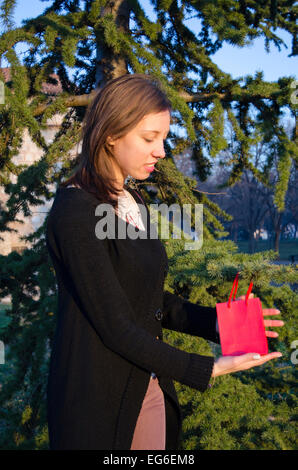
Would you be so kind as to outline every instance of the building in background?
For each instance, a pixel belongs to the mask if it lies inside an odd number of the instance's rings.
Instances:
[[[44,205],[32,207],[32,216],[26,217],[21,213],[18,214],[18,218],[25,223],[15,222],[8,224],[10,228],[16,229],[16,232],[2,232],[1,235],[4,241],[0,240],[0,255],[7,255],[13,251],[21,252],[26,246],[26,242],[20,238],[35,231],[42,223],[46,213],[51,205],[51,201],[45,201]],[[19,165],[31,165],[40,159],[44,151],[36,145],[32,140],[26,128],[23,135],[23,141],[19,153],[12,159],[14,164]],[[63,115],[57,114],[47,121],[47,128],[41,132],[47,144],[51,143],[59,129],[63,120]],[[43,83],[42,87],[42,91],[49,96],[56,96],[62,91],[62,87],[58,75],[54,74],[50,75],[57,80],[57,85],[47,83]],[[0,207],[5,205],[8,199],[8,195],[4,192],[4,188],[0,186]],[[2,68],[1,71],[3,73],[6,83],[10,81],[10,68]],[[12,175],[12,181],[14,184],[17,180],[16,175]],[[74,148],[74,156],[76,150]]]

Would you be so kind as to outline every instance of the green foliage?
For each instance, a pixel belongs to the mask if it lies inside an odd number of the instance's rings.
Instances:
[[[191,252],[184,252],[180,240],[173,240],[166,246],[170,262],[170,271],[166,281],[166,288],[195,303],[208,306],[213,306],[228,299],[232,283],[236,272],[240,271],[240,280],[237,296],[244,295],[252,278],[254,283],[253,294],[261,299],[263,308],[279,308],[285,327],[276,329],[279,333],[278,339],[268,339],[270,351],[282,351],[282,358],[237,374],[218,377],[211,388],[201,393],[177,382],[174,383],[183,412],[183,439],[182,448],[189,450],[197,449],[232,450],[296,450],[296,433],[297,399],[295,392],[297,380],[297,366],[291,360],[292,349],[291,345],[297,336],[298,293],[290,287],[298,284],[298,271],[293,267],[272,264],[275,254],[271,251],[251,255],[238,253],[236,245],[232,242],[208,241],[204,243],[202,249]],[[198,338],[175,332],[165,331],[164,341],[188,352],[207,355],[214,354],[217,358],[221,353],[220,346]]]
[[[208,113],[207,118],[209,121],[212,128],[209,141],[210,143],[210,149],[209,151],[211,156],[215,157],[220,151],[225,149],[228,145],[226,140],[224,136],[224,111],[219,99],[214,100],[214,105]]]
[[[284,202],[284,197],[286,193],[288,186],[288,182],[290,174],[291,162],[291,158],[290,154],[287,150],[287,143],[281,141],[278,147],[278,151],[279,159],[278,165],[279,179],[276,186],[276,190],[275,197],[274,201],[276,205],[281,211],[284,210],[285,205]]]
[[[265,399],[260,396],[255,383],[251,385],[244,384],[236,377],[229,375],[224,377],[218,377],[213,387],[206,391],[204,396],[198,392],[187,395],[185,388],[180,383],[177,387],[180,401],[184,396],[184,402],[182,406],[184,416],[183,429],[183,443],[182,448],[188,450],[294,450],[296,445],[295,428],[292,416],[292,409],[286,403],[279,407],[269,398]]]
[[[252,165],[252,147],[258,138],[278,147],[280,180],[276,186],[276,205],[281,208],[288,181],[290,162],[298,158],[295,136],[287,137],[280,127],[279,120],[285,106],[295,115],[298,106],[291,101],[293,77],[282,77],[275,83],[264,82],[262,72],[235,80],[212,61],[212,56],[226,42],[241,47],[262,36],[267,50],[272,43],[278,47],[284,43],[275,31],[285,29],[293,38],[292,55],[297,54],[297,8],[294,1],[250,2],[250,7],[235,0],[180,2],[176,0],[154,0],[157,21],[151,21],[137,0],[125,1],[118,12],[113,2],[98,0],[82,2],[52,1],[39,17],[27,20],[17,29],[13,24],[14,0],[1,0],[0,17],[3,22],[0,38],[0,60],[6,60],[11,71],[8,80],[0,69],[0,80],[5,82],[5,104],[0,106],[0,185],[8,197],[5,207],[1,207],[0,232],[13,231],[10,223],[31,215],[34,206],[51,201],[57,184],[74,168],[70,152],[78,144],[86,103],[80,99],[120,71],[149,73],[160,81],[172,104],[174,129],[170,133],[171,145],[166,141],[167,158],[160,162],[159,170],[149,182],[159,190],[154,197],[147,188],[144,195],[147,202],[204,204],[204,244],[201,250],[184,252],[184,240],[166,241],[171,267],[166,286],[191,301],[213,306],[227,297],[235,272],[241,270],[240,294],[252,277],[255,281],[255,290],[266,306],[277,305],[287,323],[277,343],[284,352],[282,368],[268,367],[235,377],[222,377],[204,396],[176,383],[185,416],[183,448],[248,448],[294,448],[293,429],[293,412],[295,404],[293,393],[293,366],[287,357],[294,332],[297,295],[288,285],[298,283],[294,269],[272,265],[273,253],[249,255],[237,253],[233,243],[217,241],[227,233],[219,219],[229,220],[230,216],[196,189],[196,181],[183,176],[176,168],[173,157],[187,148],[192,147],[192,157],[202,181],[207,177],[215,157],[231,146],[224,132],[224,119],[231,123],[235,140],[231,161],[231,185],[247,167],[260,179],[264,177]],[[5,346],[5,363],[0,370],[0,449],[46,449],[48,444],[45,403],[48,363],[55,324],[57,293],[56,281],[44,241],[45,221],[36,231],[24,237],[27,247],[21,255],[15,252],[0,256],[0,299],[11,295],[11,308],[0,314],[0,334]],[[183,349],[206,354],[219,354],[219,349],[203,340],[166,332],[166,338]],[[25,128],[42,153],[40,160],[29,166],[16,163],[14,157],[19,154]],[[49,144],[42,135],[48,122],[57,112],[64,115],[61,127]],[[58,96],[48,95],[43,86],[53,81],[52,73],[58,74],[63,90]],[[183,21],[190,15],[196,16],[201,24],[201,31],[195,35]],[[22,62],[17,55],[15,47],[21,43],[27,46]],[[181,138],[179,126],[185,129],[187,135]],[[242,412],[238,414],[237,403],[242,405]],[[96,83],[97,76],[102,76],[102,83]],[[269,151],[267,168],[272,164]]]

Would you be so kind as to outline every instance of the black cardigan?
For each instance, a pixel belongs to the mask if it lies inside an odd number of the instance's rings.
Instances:
[[[216,309],[193,304],[163,289],[168,267],[167,253],[160,239],[98,239],[95,234],[95,227],[100,218],[94,214],[99,201],[84,189],[60,187],[57,192],[47,220],[46,243],[56,274],[58,289],[57,322],[52,348],[48,381],[47,397],[50,449],[115,450],[125,450],[130,448],[135,426],[148,385],[151,371],[156,373],[165,398],[166,416],[166,450],[178,450],[181,437],[181,413],[172,379],[203,392],[206,389],[212,373],[214,358],[185,352],[162,342],[162,328],[178,331],[205,338],[218,343],[219,338],[216,332]],[[139,194],[126,186],[137,202],[141,203]],[[116,220],[127,230],[129,225],[116,216]],[[147,223],[150,228],[149,210],[146,205]]]

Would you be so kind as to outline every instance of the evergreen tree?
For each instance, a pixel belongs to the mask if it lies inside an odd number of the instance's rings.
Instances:
[[[291,342],[295,339],[294,316],[297,306],[297,294],[288,284],[298,282],[294,268],[273,266],[269,254],[240,255],[232,243],[218,241],[225,233],[218,217],[228,215],[196,188],[197,180],[184,177],[175,166],[173,157],[190,146],[197,175],[202,180],[207,177],[214,157],[230,145],[224,134],[224,120],[230,122],[235,133],[230,184],[238,180],[245,169],[250,169],[260,178],[265,177],[254,169],[251,152],[254,126],[260,127],[264,140],[278,139],[279,178],[276,188],[276,203],[282,209],[292,159],[297,163],[296,129],[289,138],[280,124],[283,108],[287,107],[295,118],[297,112],[292,85],[295,77],[282,77],[276,82],[264,82],[262,72],[236,79],[218,68],[211,56],[226,43],[241,47],[262,36],[268,51],[271,44],[280,48],[284,41],[275,33],[278,27],[292,35],[292,56],[297,55],[297,8],[294,1],[214,1],[194,2],[171,0],[151,1],[157,20],[152,22],[138,0],[52,0],[41,16],[26,21],[16,29],[13,24],[14,0],[1,0],[2,32],[0,38],[0,60],[8,62],[11,79],[5,83],[5,104],[0,106],[0,184],[9,197],[5,208],[1,209],[0,232],[10,231],[9,222],[16,221],[21,213],[29,217],[33,207],[53,198],[57,186],[75,167],[76,159],[70,159],[70,152],[79,141],[82,118],[96,88],[125,73],[149,73],[160,81],[173,106],[173,123],[186,130],[186,138],[172,128],[166,146],[167,157],[159,164],[158,171],[143,183],[137,183],[148,203],[155,202],[204,203],[204,244],[202,249],[185,253],[182,242],[172,239],[165,243],[172,266],[167,282],[170,289],[194,302],[212,306],[227,298],[235,273],[241,270],[242,289],[252,277],[255,281],[255,291],[267,307],[274,306],[280,309],[287,324],[278,340],[285,354],[280,368],[270,364],[250,373],[221,377],[205,395],[176,383],[185,412],[183,448],[294,448],[294,439],[292,421],[294,401],[293,386],[294,367],[289,358]],[[0,444],[2,448],[39,449],[47,448],[47,428],[45,414],[45,397],[48,362],[55,323],[57,293],[54,272],[49,260],[44,239],[45,222],[26,239],[27,247],[21,255],[14,251],[0,258],[0,299],[11,294],[12,306],[6,314],[10,322],[0,328],[1,338],[6,347],[6,363],[0,369],[1,391]],[[19,153],[24,129],[44,152],[39,161],[29,166],[14,164],[13,157]],[[208,342],[168,331],[165,340],[183,349],[200,353],[212,352]],[[48,119],[57,113],[64,114],[63,123],[53,142],[47,143],[42,134]],[[57,74],[62,85],[62,93],[53,98],[43,92],[43,82],[56,83],[50,76]],[[201,25],[198,35],[186,26],[185,20],[194,15]],[[22,62],[14,49],[20,43],[27,43],[27,50]],[[0,80],[6,81],[0,70]],[[244,411],[238,412],[238,402]]]
[[[280,351],[284,354],[280,360],[268,362],[262,366],[232,375],[226,375],[216,378],[212,387],[203,394],[177,382],[175,384],[183,411],[183,449],[260,450],[271,449],[288,450],[295,449],[296,443],[295,431],[297,412],[296,384],[297,380],[297,366],[293,344],[296,337],[297,312],[298,302],[297,283],[298,275],[297,268],[289,266],[277,266],[271,262],[275,257],[274,251],[252,254],[237,253],[237,246],[231,241],[206,241],[201,249],[187,252],[183,252],[183,241],[173,240],[167,245],[171,268],[166,283],[166,288],[181,295],[192,302],[212,306],[219,302],[227,301],[236,272],[240,272],[240,280],[237,296],[245,295],[250,281],[254,281],[253,294],[261,299],[263,308],[275,307],[281,311],[285,326],[279,330],[279,339],[268,339],[269,351]],[[221,352],[220,347],[202,339],[175,332],[166,331],[165,340],[188,352],[219,356]]]

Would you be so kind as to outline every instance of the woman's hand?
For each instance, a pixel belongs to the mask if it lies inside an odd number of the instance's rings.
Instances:
[[[225,356],[221,357],[215,361],[213,370],[212,377],[249,369],[253,367],[261,365],[268,361],[282,356],[281,352],[274,352],[262,356],[256,353],[249,353],[238,356]],[[280,320],[264,320],[264,327],[272,327],[283,326],[284,322]],[[277,309],[271,308],[269,309],[262,309],[263,316],[274,315],[280,314],[280,311]],[[278,333],[270,330],[265,330],[266,337],[278,337]],[[245,296],[241,296],[235,300],[245,300]],[[216,330],[218,333],[218,323],[216,320]],[[250,294],[249,297],[250,298],[254,297],[254,294]]]
[[[284,322],[280,320],[264,320],[264,326],[267,327],[276,327],[283,326]],[[281,312],[277,309],[271,308],[267,309],[262,309],[263,316],[279,315],[280,313]],[[278,333],[274,331],[266,330],[265,329],[265,333],[267,337],[274,337],[274,338],[278,337]],[[243,295],[236,299],[237,300],[245,300],[245,296]],[[253,298],[255,294],[251,294],[250,293],[249,298]]]
[[[216,377],[222,375],[240,371],[249,369],[253,367],[261,365],[268,361],[282,356],[281,352],[274,352],[262,356],[258,354],[254,353],[249,353],[238,356],[224,356],[219,358],[215,361],[213,370],[212,377]]]

